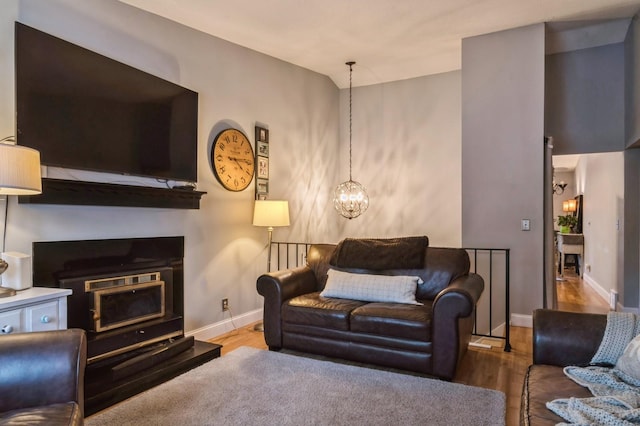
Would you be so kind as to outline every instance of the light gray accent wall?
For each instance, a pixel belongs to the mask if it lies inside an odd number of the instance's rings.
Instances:
[[[370,198],[370,207],[362,216],[351,220],[341,218],[339,222],[339,234],[351,237],[390,237],[410,235],[428,235],[431,246],[446,246],[459,247],[461,243],[461,93],[461,73],[457,71],[441,74],[369,86],[353,88],[352,122],[353,126],[352,178],[366,187]],[[349,177],[349,91],[344,88],[340,98],[341,131],[339,172],[326,181],[331,190]],[[360,72],[367,72],[355,64],[354,80]]]
[[[546,56],[545,122],[545,134],[554,138],[554,155],[600,152],[622,151],[625,145],[624,127],[625,95],[624,60],[624,43],[618,43],[598,47],[550,55]]]
[[[462,241],[464,246],[511,249],[511,313],[530,315],[534,309],[542,306],[543,282],[543,170],[544,144],[543,138],[544,98],[544,57],[545,31],[543,23],[491,34],[463,39],[462,46]],[[531,219],[531,231],[520,231],[520,219]]]

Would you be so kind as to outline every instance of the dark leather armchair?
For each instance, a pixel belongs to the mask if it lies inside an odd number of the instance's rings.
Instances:
[[[72,329],[42,332],[22,333],[0,336],[0,425],[28,424],[33,425],[84,425],[83,405],[84,401],[84,374],[86,363],[86,338],[84,330]]]

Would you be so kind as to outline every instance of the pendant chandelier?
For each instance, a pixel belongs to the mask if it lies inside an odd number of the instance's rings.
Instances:
[[[349,160],[349,180],[342,183],[337,186],[334,192],[334,206],[340,215],[346,218],[351,219],[358,217],[367,210],[369,203],[369,198],[363,185],[357,182],[352,180],[352,66],[356,63],[352,61],[346,63],[349,67]]]

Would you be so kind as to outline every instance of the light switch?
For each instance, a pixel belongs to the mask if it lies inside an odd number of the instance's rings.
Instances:
[[[521,224],[521,230],[524,231],[530,231],[530,220],[528,219],[522,219]]]

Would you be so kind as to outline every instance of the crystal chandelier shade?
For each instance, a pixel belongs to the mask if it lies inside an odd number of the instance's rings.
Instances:
[[[350,219],[356,218],[366,211],[369,205],[369,198],[364,186],[358,182],[352,180],[352,174],[352,67],[356,62],[350,61],[345,64],[349,66],[350,72],[349,77],[350,81],[349,92],[349,180],[339,184],[334,191],[334,197],[333,202],[335,208],[341,216]]]

